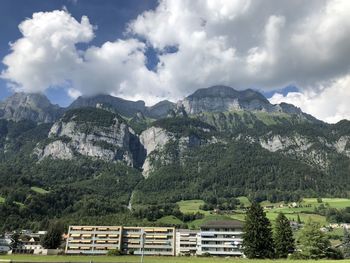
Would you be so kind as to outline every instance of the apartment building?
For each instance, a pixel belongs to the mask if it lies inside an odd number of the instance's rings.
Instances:
[[[197,251],[197,246],[199,246],[198,241],[199,234],[199,230],[178,229],[177,231],[176,229],[176,255],[180,256],[187,255],[196,255]]]
[[[110,250],[117,249],[127,254],[133,253],[137,255],[142,253],[142,247],[144,247],[144,255],[164,255],[175,256],[175,228],[169,227],[133,227],[111,226],[70,226],[69,229],[66,245],[66,254],[106,254]]]
[[[175,228],[171,227],[123,227],[122,234],[122,251],[125,253],[130,253],[131,250],[136,255],[140,255],[142,252],[142,242],[144,242],[144,255],[160,255],[175,256]]]
[[[66,254],[106,254],[108,250],[112,250],[117,249],[121,250],[122,226],[71,226],[70,225],[66,242],[66,246],[65,250]]]
[[[201,226],[199,235],[198,240],[198,247],[197,254],[201,255],[207,253],[211,255],[218,256],[243,256],[242,245],[243,226],[242,222],[236,220],[232,221],[226,221],[218,220],[208,222]]]

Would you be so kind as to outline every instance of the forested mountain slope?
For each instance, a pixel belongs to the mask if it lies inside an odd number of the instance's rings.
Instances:
[[[246,196],[253,200],[297,200],[302,197],[309,196],[349,197],[350,169],[350,122],[345,120],[333,125],[321,122],[292,105],[272,105],[260,94],[251,90],[239,92],[228,87],[216,86],[198,91],[175,104],[164,102],[152,107],[137,109],[139,102],[128,102],[128,113],[118,111],[118,106],[104,106],[94,100],[88,105],[81,98],[82,107],[74,106],[59,113],[53,120],[25,118],[20,120],[9,118],[0,119],[0,195],[5,201],[0,204],[0,227],[11,229],[19,227],[41,227],[54,218],[63,218],[66,222],[81,223],[149,224],[161,215],[181,215],[174,202],[189,199],[212,200],[216,198],[230,202],[239,196]],[[34,187],[38,187],[48,191],[36,192]],[[127,206],[131,203],[134,208],[130,211]],[[108,97],[114,104],[119,101]]]

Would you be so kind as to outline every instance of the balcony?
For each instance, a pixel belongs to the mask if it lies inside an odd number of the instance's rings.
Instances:
[[[240,231],[229,232],[219,231],[201,231],[200,234],[202,236],[206,236],[223,235],[229,235],[238,236],[242,236],[244,232]]]

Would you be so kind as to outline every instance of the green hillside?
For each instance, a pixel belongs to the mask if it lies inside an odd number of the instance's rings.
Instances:
[[[48,159],[39,160],[35,153],[37,146],[46,145],[54,139],[47,137],[52,124],[38,124],[31,121],[15,121],[0,120],[0,228],[4,230],[22,228],[39,229],[48,225],[50,221],[59,218],[67,224],[130,224],[147,225],[158,224],[184,226],[195,228],[207,220],[215,218],[229,218],[244,219],[244,209],[253,201],[264,201],[263,205],[299,201],[303,207],[291,208],[274,208],[266,212],[272,221],[279,212],[285,212],[288,218],[295,220],[298,214],[303,222],[309,217],[323,224],[327,221],[348,220],[346,208],[350,206],[348,193],[350,158],[326,145],[334,145],[340,137],[349,134],[350,122],[345,121],[335,125],[311,121],[300,116],[277,113],[234,111],[219,113],[204,113],[188,116],[178,116],[154,121],[140,116],[130,121],[138,134],[148,127],[160,127],[172,135],[172,140],[152,153],[149,158],[152,171],[146,180],[142,175],[141,164],[134,168],[126,162],[127,156],[108,162],[74,152],[74,160]],[[62,120],[83,123],[84,131],[93,131],[96,127],[102,130],[118,123],[128,124],[120,115],[100,109],[81,108],[67,111]],[[302,138],[313,145],[300,155],[300,150],[294,145],[284,150],[270,151],[262,147],[257,141],[275,136],[291,137],[291,141]],[[136,135],[130,135],[134,141],[129,144],[132,154],[144,153],[145,149],[135,147]],[[327,162],[326,168],[319,166],[318,160]],[[212,213],[215,208],[225,212],[219,215]],[[317,198],[304,197],[323,197],[321,209]],[[127,209],[132,193],[132,209]],[[306,159],[313,155],[317,156],[312,160]],[[350,145],[345,145],[344,150],[349,149]],[[119,146],[112,149],[118,152]]]

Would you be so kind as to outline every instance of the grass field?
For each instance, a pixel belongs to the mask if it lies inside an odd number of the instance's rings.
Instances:
[[[178,225],[184,223],[181,220],[174,216],[165,216],[157,220],[157,223],[161,224]]]
[[[274,203],[267,201],[261,203],[262,207],[269,206],[274,206],[274,208],[265,210],[267,217],[273,222],[280,212],[284,213],[288,219],[296,221],[299,214],[301,221],[305,222],[310,219],[313,221],[318,222],[322,225],[327,225],[328,223],[325,217],[314,213],[315,208],[322,204],[329,207],[340,209],[347,207],[350,207],[350,199],[338,198],[322,198],[322,203],[318,203],[317,198],[304,198],[299,204],[303,207],[289,207],[282,202]],[[244,221],[245,217],[245,211],[240,209],[235,210],[233,213],[226,215],[219,215],[211,214],[211,212],[199,209],[200,206],[204,204],[204,200],[187,200],[178,202],[181,212],[186,213],[194,213],[199,212],[204,214],[204,218],[190,222],[188,226],[193,229],[199,228],[199,226],[209,220],[222,219],[235,219]],[[247,197],[238,197],[240,203],[247,207],[251,204]],[[163,222],[175,222],[175,220],[167,217],[160,219]],[[284,207],[278,207],[283,203]]]
[[[38,187],[31,187],[31,190],[40,194],[46,194],[50,192],[42,188]]]
[[[94,256],[37,256],[11,255],[9,256],[0,256],[0,262],[3,260],[14,260],[17,262],[79,262],[111,262],[120,263],[124,262],[127,263],[140,262],[140,256],[122,256],[118,257],[98,256],[92,257]],[[308,262],[305,260],[300,260],[296,261],[292,260],[255,260],[241,259],[210,257],[211,258],[189,257],[160,257],[146,256],[144,259],[144,263],[195,263],[224,262],[247,263],[257,263],[261,262],[268,263],[273,263],[292,262],[298,263]],[[317,263],[334,263],[339,262],[350,263],[350,260],[341,260],[343,261],[335,260],[317,260]]]
[[[190,229],[199,229],[200,227],[200,226],[209,221],[216,220],[226,220],[233,219],[229,216],[225,215],[218,215],[212,214],[214,215],[207,215],[202,219],[198,219],[193,221],[187,224]]]
[[[322,198],[322,203],[322,204],[327,205],[328,203],[330,207],[341,209],[346,207],[350,207],[350,199],[340,198]],[[304,198],[302,202],[302,204],[310,204],[315,207],[315,206],[319,206],[321,203],[318,203],[316,198]]]
[[[206,215],[209,215],[210,213],[209,211],[205,211],[200,209],[200,206],[204,204],[204,201],[202,200],[187,200],[185,201],[176,202],[179,206],[181,212],[184,213],[195,213],[199,212]]]
[[[0,203],[4,203],[5,202],[5,198],[4,198],[0,196]]]
[[[242,204],[246,207],[250,206],[251,204],[251,203],[247,197],[242,196],[237,198],[240,202]]]

